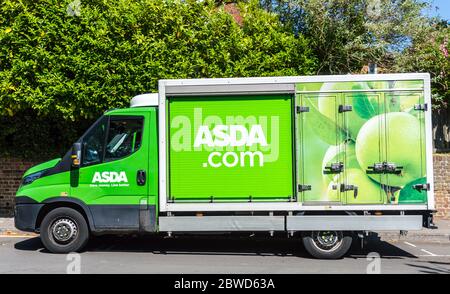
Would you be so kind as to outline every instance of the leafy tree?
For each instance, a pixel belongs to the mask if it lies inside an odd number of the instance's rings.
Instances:
[[[432,79],[432,92],[435,108],[445,108],[450,106],[450,62],[449,53],[450,47],[449,43],[450,33],[450,28],[447,22],[441,22],[435,24],[428,34],[414,39],[411,46],[404,50],[395,61],[393,67],[393,71],[402,72],[429,72]]]
[[[314,52],[318,58],[317,74],[334,74],[359,73],[368,63],[373,62],[378,64],[379,72],[429,72],[432,77],[432,89],[435,108],[445,107],[450,102],[449,93],[449,68],[448,45],[449,33],[448,22],[427,16],[423,11],[432,7],[429,1],[413,0],[261,0],[261,6],[267,10],[280,14],[280,19],[295,32],[307,36]]]
[[[0,138],[0,153],[13,152],[17,154],[39,150],[54,151],[46,147],[48,135],[59,139],[58,144],[63,151],[80,133],[83,125],[97,117],[107,109],[128,106],[130,98],[136,94],[157,91],[157,80],[165,78],[193,78],[313,74],[315,66],[315,59],[305,38],[301,35],[295,36],[279,21],[279,17],[260,8],[257,0],[238,4],[244,20],[241,26],[223,9],[223,5],[216,5],[214,1],[122,0],[63,1],[59,0],[3,0],[0,8],[0,112],[3,128]],[[44,133],[27,132],[19,122],[39,123]],[[34,146],[24,144],[28,141],[33,142]]]
[[[302,33],[310,39],[310,43],[319,60],[318,64],[317,73],[336,74],[359,72],[363,66],[375,61],[382,68],[389,68],[394,60],[410,43],[418,35],[423,35],[429,27],[430,20],[420,12],[429,4],[419,0],[288,0],[268,1],[262,0],[262,6],[266,9],[280,13],[283,21],[290,26],[295,32]]]

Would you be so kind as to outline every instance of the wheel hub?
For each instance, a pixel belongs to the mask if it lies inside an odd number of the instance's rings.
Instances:
[[[330,232],[326,231],[328,232],[319,232],[318,235],[317,239],[318,241],[321,245],[329,247],[335,245],[338,240],[337,234],[333,233],[335,232]]]
[[[317,232],[313,232],[312,238],[313,236],[314,245],[319,249],[323,251],[331,251],[335,250],[339,246],[342,241],[342,235],[340,232],[332,231],[321,231]]]
[[[70,241],[76,237],[77,233],[77,226],[72,220],[65,218],[55,221],[51,228],[52,234],[55,240],[61,243],[65,243]]]

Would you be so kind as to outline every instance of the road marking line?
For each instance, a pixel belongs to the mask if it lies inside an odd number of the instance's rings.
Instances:
[[[432,255],[426,254],[428,255],[421,254],[423,255],[415,255],[418,257],[450,257],[450,255]]]
[[[422,249],[420,250],[426,253],[430,256],[436,256],[436,254],[434,254],[424,249]]]
[[[0,238],[28,238],[37,237],[37,235],[0,235]]]
[[[414,247],[418,247],[417,246],[411,243],[405,241],[404,243],[407,245]]]

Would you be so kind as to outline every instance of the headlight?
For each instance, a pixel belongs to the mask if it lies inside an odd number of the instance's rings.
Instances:
[[[46,170],[41,170],[43,171],[36,172],[29,175],[23,178],[21,186],[30,184],[37,179],[41,177]]]

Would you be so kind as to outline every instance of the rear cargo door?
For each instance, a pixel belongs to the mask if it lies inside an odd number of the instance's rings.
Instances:
[[[340,103],[340,93],[333,93],[329,94],[297,94],[296,122],[297,142],[297,191],[299,199],[306,204],[325,204],[323,203],[338,204],[341,202],[341,194],[339,190],[339,184],[342,178],[343,166],[345,159],[343,142],[345,134],[337,122],[339,119],[338,107]]]
[[[339,124],[345,132],[345,139],[343,143],[344,149],[344,169],[343,178],[339,187],[346,204],[380,204],[386,202],[386,194],[382,183],[386,177],[383,171],[379,167],[384,160],[381,134],[386,127],[385,122],[385,105],[382,93],[368,92],[360,91],[362,92],[342,93],[341,103],[338,107],[339,119]]]
[[[427,201],[426,155],[425,148],[425,114],[429,106],[424,103],[424,96],[422,91],[398,91],[384,94],[387,105],[391,101],[397,101],[398,105],[397,109],[386,109],[386,128],[383,146],[385,152],[386,162],[390,163],[390,168],[386,174],[386,184],[388,188],[388,193],[392,196],[392,201],[401,204],[423,203]]]

